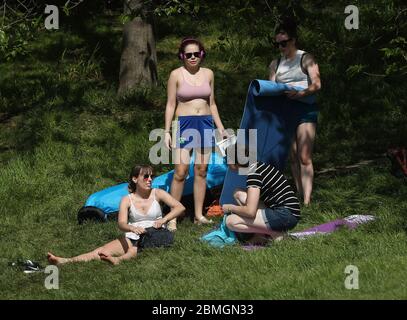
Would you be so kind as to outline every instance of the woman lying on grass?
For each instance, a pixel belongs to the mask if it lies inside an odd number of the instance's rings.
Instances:
[[[234,197],[238,205],[230,204],[224,204],[223,209],[225,213],[230,213],[226,220],[226,224],[229,229],[238,233],[254,233],[258,238],[262,236],[270,237],[274,240],[285,235],[287,231],[295,227],[300,219],[300,208],[299,201],[294,192],[291,186],[281,172],[271,165],[266,163],[258,162],[252,163],[249,167],[249,162],[243,164],[236,160],[236,164],[229,164],[230,170],[238,170],[239,168],[248,167],[248,172],[246,186],[246,191],[238,188],[234,192]],[[227,148],[227,153],[237,151],[236,145]],[[248,157],[249,153],[248,150],[239,150]],[[250,242],[254,242],[252,238]]]
[[[126,232],[124,236],[108,243],[90,252],[75,257],[69,258],[58,257],[49,252],[48,255],[48,261],[52,264],[62,264],[72,262],[77,262],[95,260],[104,260],[114,264],[118,264],[122,261],[136,257],[139,250],[141,249],[140,244],[143,236],[146,232],[146,228],[154,228],[162,233],[160,237],[163,241],[162,245],[170,245],[173,239],[173,234],[165,228],[168,221],[177,217],[184,212],[185,208],[182,204],[165,191],[160,189],[152,189],[153,170],[151,166],[143,165],[133,167],[130,174],[129,183],[129,189],[130,193],[121,200],[118,218],[118,226],[121,231]],[[171,208],[171,211],[163,218],[160,203],[163,202]]]

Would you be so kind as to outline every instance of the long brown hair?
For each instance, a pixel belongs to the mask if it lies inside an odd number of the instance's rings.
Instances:
[[[133,177],[138,177],[140,173],[154,174],[153,173],[153,168],[149,165],[137,165],[132,168],[132,169],[129,176],[128,185],[129,192],[132,193],[136,192],[137,182],[136,184],[133,180]]]

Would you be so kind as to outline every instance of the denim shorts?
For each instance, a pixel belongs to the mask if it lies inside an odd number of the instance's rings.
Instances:
[[[318,121],[318,116],[319,112],[317,111],[309,111],[301,117],[299,124],[306,123],[317,123]]]
[[[176,136],[172,138],[176,140],[176,148],[208,148],[214,146],[214,124],[212,115],[203,115],[201,116],[178,116],[175,130],[173,130],[173,134]]]
[[[274,231],[286,231],[294,228],[297,224],[300,219],[294,216],[290,210],[284,207],[276,207],[274,208],[270,208],[262,209],[262,215],[265,222],[268,228]]]
[[[127,238],[129,241],[130,239],[130,241],[134,247],[138,247],[138,244],[139,240],[135,240],[131,238]]]
[[[303,111],[300,117],[299,124],[306,123],[317,123],[318,119],[318,115],[319,113],[318,108],[316,104],[313,104],[309,105],[301,106],[302,109],[303,107]]]

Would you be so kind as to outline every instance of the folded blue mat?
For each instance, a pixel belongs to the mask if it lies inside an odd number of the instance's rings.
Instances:
[[[229,245],[233,244],[237,242],[237,238],[235,233],[227,228],[226,223],[226,221],[227,215],[224,215],[222,220],[220,224],[213,230],[203,235],[200,239],[200,240],[209,244],[212,246],[220,248],[224,247],[225,245]]]
[[[248,129],[257,129],[257,160],[271,164],[281,171],[284,169],[289,152],[293,136],[304,112],[304,109],[307,105],[315,103],[315,96],[307,96],[300,101],[287,98],[284,94],[284,91],[291,90],[302,90],[303,88],[295,87],[291,87],[287,85],[271,81],[259,80],[253,80],[250,84],[248,91],[241,123],[239,129],[246,129],[243,139],[248,144]],[[222,247],[236,243],[237,241],[236,233],[229,230],[226,225],[226,215],[216,229],[209,232],[201,237],[201,241],[205,242],[215,247]],[[220,202],[222,204],[236,203],[233,197],[233,193],[236,188],[246,189],[246,177],[228,169],[226,175],[222,191]],[[238,135],[238,144],[242,137]]]
[[[300,101],[287,98],[283,92],[287,90],[301,90],[304,88],[293,87],[272,81],[260,80],[253,80],[249,86],[243,114],[239,129],[246,129],[244,139],[248,144],[248,129],[257,129],[257,160],[271,164],[281,171],[284,170],[289,153],[292,138],[300,121],[301,117],[304,113],[304,109],[310,105],[315,103],[315,96],[308,96]],[[237,188],[246,188],[246,176],[239,175],[235,172],[228,170],[226,174],[225,180],[220,201],[221,204],[230,203],[235,203],[233,196],[233,191]]]

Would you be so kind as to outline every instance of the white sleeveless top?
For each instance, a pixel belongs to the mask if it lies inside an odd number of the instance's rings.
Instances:
[[[141,213],[136,209],[134,205],[130,193],[128,196],[130,200],[130,204],[128,220],[128,224],[133,226],[145,228],[153,227],[155,221],[162,218],[162,211],[159,203],[155,197],[155,189],[152,190],[154,199],[151,205],[146,214]],[[130,239],[137,240],[141,237],[137,234],[132,232],[128,232],[124,235]]]
[[[301,64],[301,59],[305,51],[301,50],[297,50],[295,57],[291,60],[286,59],[284,56],[281,57],[280,62],[277,68],[275,80],[280,83],[284,83],[292,86],[296,86],[304,88],[308,87],[310,83],[309,77],[302,71]]]

